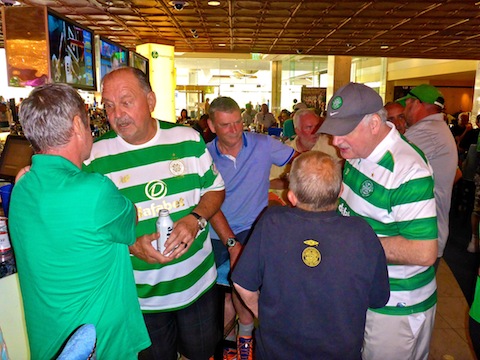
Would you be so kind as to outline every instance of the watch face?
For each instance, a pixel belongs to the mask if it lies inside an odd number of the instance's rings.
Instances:
[[[227,238],[227,243],[225,244],[229,247],[231,247],[235,246],[236,242],[237,241],[233,238],[229,238],[228,240]]]
[[[202,217],[198,219],[199,225],[201,229],[204,229],[207,225],[207,220],[204,218]]]

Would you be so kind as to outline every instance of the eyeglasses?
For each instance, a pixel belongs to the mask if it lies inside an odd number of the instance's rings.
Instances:
[[[442,109],[444,108],[444,99],[443,97],[439,97],[432,103],[435,105],[436,105]],[[420,101],[420,103],[424,102],[416,95],[410,91],[409,90],[407,94]]]

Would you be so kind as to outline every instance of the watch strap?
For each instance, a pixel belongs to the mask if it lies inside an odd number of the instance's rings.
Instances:
[[[190,214],[193,215],[198,221],[201,217],[201,216],[195,212],[192,211]]]

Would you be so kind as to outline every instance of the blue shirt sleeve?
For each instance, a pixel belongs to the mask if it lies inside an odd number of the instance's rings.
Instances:
[[[278,166],[283,166],[290,161],[295,151],[293,148],[270,136],[268,138],[269,145],[271,149],[270,154],[272,159],[272,163]]]

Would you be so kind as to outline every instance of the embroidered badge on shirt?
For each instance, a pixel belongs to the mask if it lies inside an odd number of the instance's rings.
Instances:
[[[370,196],[374,191],[374,183],[370,180],[365,180],[361,185],[360,192],[361,196],[365,198]]]
[[[302,259],[305,264],[310,267],[314,267],[318,266],[321,261],[321,255],[318,249],[314,248],[320,243],[314,240],[310,239],[304,241],[304,244],[308,246],[307,248],[303,250],[302,255]]]
[[[185,172],[185,166],[181,160],[174,160],[170,162],[169,167],[170,171],[173,175],[178,176],[183,175]]]

